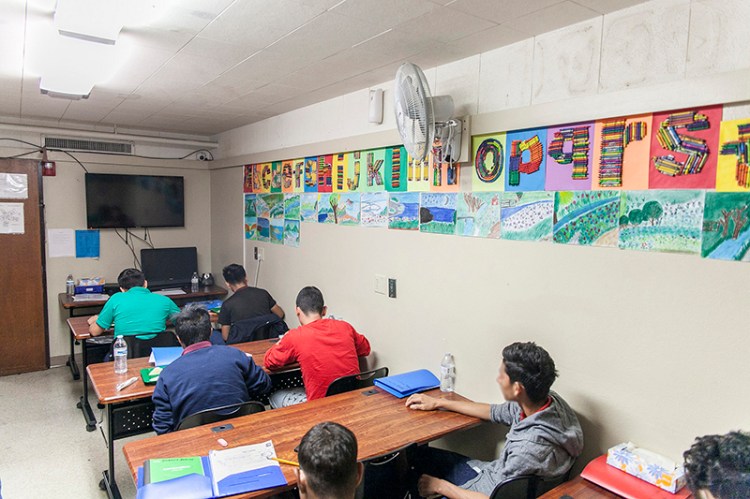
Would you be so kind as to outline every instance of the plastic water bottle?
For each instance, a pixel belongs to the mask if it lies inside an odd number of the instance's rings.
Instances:
[[[115,374],[122,374],[126,373],[128,369],[127,364],[127,344],[124,339],[122,335],[119,335],[113,345],[114,363],[114,370]]]
[[[72,297],[75,293],[75,282],[73,277],[72,274],[69,274],[66,279],[66,294]]]
[[[195,293],[199,291],[199,277],[197,272],[194,272],[191,278],[191,293]]]
[[[440,366],[440,389],[444,392],[453,392],[455,385],[455,364],[453,355],[447,352],[444,356]]]

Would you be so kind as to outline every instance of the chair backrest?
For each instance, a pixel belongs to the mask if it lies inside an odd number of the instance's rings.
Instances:
[[[497,485],[492,492],[489,499],[533,499],[537,497],[536,492],[536,485],[539,478],[534,475],[522,475],[505,480]]]
[[[231,325],[229,334],[226,343],[231,344],[253,341],[264,339],[277,338],[282,334],[288,331],[288,327],[284,321],[275,314],[266,314],[264,315],[250,318],[235,322]]]
[[[374,380],[380,378],[388,376],[389,371],[388,367],[382,367],[377,369],[356,374],[345,376],[338,378],[331,383],[327,389],[326,396],[329,396],[362,388],[373,386]]]
[[[172,331],[166,331],[157,333],[155,337],[151,339],[140,339],[135,336],[123,336],[128,346],[128,358],[138,358],[150,356],[152,347],[165,347],[180,346],[179,342]]]
[[[542,495],[565,482],[569,480],[570,471],[564,475],[556,477],[544,478],[538,478],[536,486],[536,498]]]
[[[232,418],[254,413],[263,412],[265,409],[264,405],[256,401],[242,402],[244,403],[233,404],[215,408],[203,410],[185,417],[177,426],[177,430],[187,429],[206,424],[210,424]]]
[[[362,461],[364,465],[364,475],[354,499],[401,499],[405,497],[409,487],[410,457],[417,447],[417,443],[411,443],[394,451]]]

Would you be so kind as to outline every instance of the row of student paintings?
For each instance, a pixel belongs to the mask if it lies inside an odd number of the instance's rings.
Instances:
[[[515,191],[702,189],[730,192],[750,191],[749,151],[750,147],[750,118],[722,121],[722,105],[601,120],[591,122],[498,133],[472,137],[472,191]],[[400,146],[379,149],[319,156],[245,166],[244,193],[337,192],[426,192],[459,192],[459,166],[434,159],[434,154],[422,163],[414,162]]]
[[[450,193],[411,192],[260,194],[245,194],[245,238],[299,247],[301,222],[365,226],[475,237],[532,241],[551,241],[562,244],[588,245],[650,251],[692,253],[715,259],[750,261],[750,193],[730,193],[696,190],[661,190],[619,191],[590,190],[586,191],[472,192]]]

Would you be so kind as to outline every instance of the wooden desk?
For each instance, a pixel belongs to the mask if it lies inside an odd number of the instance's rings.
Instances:
[[[621,497],[579,476],[573,479],[551,490],[540,497],[540,499],[559,499],[566,496],[576,499],[616,499]]]
[[[59,293],[58,298],[60,305],[63,309],[68,311],[69,318],[79,317],[84,315],[89,316],[94,312],[101,308],[106,302],[106,300],[75,301],[73,296],[68,295],[65,293]],[[201,287],[198,292],[188,292],[182,295],[171,295],[169,296],[176,304],[181,305],[189,302],[213,299],[217,299],[228,294],[227,290],[219,286],[215,286]],[[66,363],[70,368],[74,380],[79,379],[80,375],[78,367],[75,361],[74,345],[82,339],[84,340],[83,336],[79,339],[72,334],[70,341],[70,356]],[[84,364],[83,371],[87,367]],[[85,341],[82,348],[85,348]],[[72,326],[70,331],[73,333]]]
[[[71,349],[74,340],[77,342],[82,342],[82,361],[83,369],[86,369],[88,365],[88,353],[89,347],[86,341],[91,338],[88,322],[89,316],[75,316],[66,320],[71,333]],[[82,382],[82,394],[76,406],[82,411],[84,419],[86,423],[86,430],[90,432],[95,430],[96,426],[96,419],[92,409],[88,401],[88,377],[84,376]],[[69,364],[75,365],[72,349]],[[109,330],[107,333],[111,335],[113,331]]]
[[[371,396],[361,389],[288,407],[231,419],[233,429],[222,431],[219,436],[210,429],[215,425],[207,425],[128,443],[122,448],[132,475],[136,479],[137,469],[147,459],[153,458],[207,455],[209,450],[222,450],[216,439],[220,436],[229,443],[229,448],[272,440],[279,458],[297,461],[294,450],[303,436],[311,427],[320,422],[331,421],[343,424],[356,434],[358,442],[358,459],[364,460],[390,452],[410,443],[426,443],[450,433],[479,425],[479,419],[447,411],[418,411],[406,409],[403,399],[398,399],[379,389]],[[281,465],[288,483],[287,487],[254,492],[235,496],[244,498],[267,497],[297,485],[292,466]],[[461,395],[444,393],[433,389],[429,394],[436,397],[465,400]]]
[[[151,398],[156,386],[144,384],[140,376],[140,369],[149,367],[148,358],[128,359],[128,371],[124,374],[114,374],[113,362],[108,362],[88,365],[86,369],[100,404],[105,404],[107,412],[108,469],[103,472],[103,478],[100,483],[100,488],[107,491],[109,498],[121,498],[115,479],[114,468],[114,440],[151,431],[151,424],[153,405]],[[256,364],[262,366],[264,353],[279,340],[271,339],[230,345],[252,355]],[[299,364],[293,364],[272,372],[264,368],[272,377],[286,373],[299,372]],[[138,378],[137,382],[118,392],[116,385],[134,376]],[[128,426],[122,430],[116,430],[115,418]]]

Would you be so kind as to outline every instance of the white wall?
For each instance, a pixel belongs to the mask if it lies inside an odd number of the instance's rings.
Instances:
[[[746,358],[750,343],[742,313],[745,308],[750,267],[737,263],[703,260],[695,256],[630,252],[607,249],[475,239],[373,229],[302,224],[300,249],[253,242],[245,247],[264,246],[266,255],[259,279],[289,313],[299,287],[312,283],[322,288],[332,312],[349,320],[371,339],[375,352],[372,364],[387,365],[395,372],[424,367],[436,369],[445,350],[456,354],[459,393],[489,402],[502,399],[494,382],[502,347],[515,340],[533,340],[550,350],[561,375],[555,386],[579,413],[587,438],[587,458],[615,443],[629,440],[678,460],[696,435],[746,427],[750,401],[741,392],[750,382]],[[750,18],[750,3],[742,0],[657,0],[425,72],[435,94],[451,93],[462,112],[474,115],[483,132],[601,117],[700,104],[748,101],[749,35],[742,22]],[[301,144],[312,153],[333,152],[337,139],[341,148],[367,143],[372,131],[393,129],[393,112],[386,106],[386,122],[379,128],[366,124],[366,94],[364,90],[220,135],[224,165],[292,157]],[[242,223],[241,168],[212,172],[212,185],[238,192],[212,199],[212,207],[222,207],[224,225],[212,227],[214,247],[236,237]],[[390,299],[372,292],[376,273],[398,278],[398,299]],[[727,106],[727,118],[748,117],[750,107],[742,104]],[[473,432],[470,446],[476,454],[487,454],[479,434]],[[226,260],[239,260],[243,255],[226,253]]]

